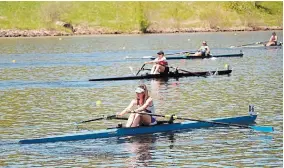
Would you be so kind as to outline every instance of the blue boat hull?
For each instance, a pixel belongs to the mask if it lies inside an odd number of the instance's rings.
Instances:
[[[219,126],[221,125],[204,122],[186,121],[186,122],[167,124],[158,125],[145,127],[129,128],[116,128],[104,130],[93,131],[85,132],[77,134],[71,134],[41,138],[33,139],[20,140],[19,143],[22,144],[48,143],[52,142],[67,141],[73,141],[90,139],[105,138],[114,137],[133,136],[141,134],[149,134],[161,132],[167,132],[183,130],[188,129],[193,129],[206,128],[215,126]],[[226,118],[222,118],[210,120],[207,121],[210,121],[235,124],[250,125],[254,124],[257,117],[257,115],[250,115],[246,116],[242,116]]]

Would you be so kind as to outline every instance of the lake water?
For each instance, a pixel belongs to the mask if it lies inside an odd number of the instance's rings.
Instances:
[[[140,59],[125,59],[125,57],[132,57],[139,58],[145,56],[156,55],[157,51],[162,50],[166,53],[173,53],[181,51],[193,51],[198,48],[203,40],[207,41],[212,54],[240,53],[240,48],[229,48],[238,45],[264,41],[270,38],[271,32],[258,32],[237,32],[143,35],[111,35],[68,37],[16,38],[0,38],[0,167],[283,167],[283,49],[279,48],[242,48],[243,58],[225,58],[198,60],[171,60],[169,65],[192,71],[224,69],[227,63],[234,70],[230,76],[195,77],[181,78],[177,81],[173,79],[166,81],[148,80],[93,82],[89,82],[88,79],[112,76],[124,76],[133,74],[130,68],[136,73],[146,60]],[[101,115],[107,115],[114,114],[123,110],[135,96],[134,89],[141,83],[146,83],[154,100],[157,114],[175,114],[182,117],[206,119],[242,115],[247,115],[249,104],[253,104],[259,115],[256,121],[258,125],[274,126],[275,131],[271,133],[256,132],[248,129],[230,128],[214,128],[122,138],[116,138],[29,145],[22,145],[16,144],[20,139],[24,139],[79,132],[88,130],[103,129],[114,126],[123,121],[107,120],[87,123],[75,126],[75,122],[95,118]],[[279,41],[283,41],[283,31],[276,31]]]

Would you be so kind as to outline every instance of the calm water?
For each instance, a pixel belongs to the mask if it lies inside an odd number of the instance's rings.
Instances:
[[[182,78],[178,81],[171,79],[167,81],[153,81],[149,80],[139,81],[89,82],[87,79],[111,76],[123,76],[132,74],[130,67],[136,72],[146,60],[138,59],[125,59],[125,57],[138,57],[153,55],[159,50],[163,49],[167,53],[197,49],[203,39],[207,40],[213,54],[240,53],[240,48],[228,48],[238,45],[264,41],[270,37],[271,32],[234,32],[230,33],[204,33],[184,34],[95,36],[40,38],[0,38],[0,167],[177,167],[282,167],[283,163],[283,134],[283,49],[243,48],[244,58],[225,58],[201,60],[182,60],[170,61],[171,65],[192,71],[224,69],[225,64],[229,64],[233,69],[232,76],[196,77]],[[88,130],[103,129],[117,125],[120,121],[113,120],[93,122],[82,124],[76,127],[74,123],[83,120],[87,120],[101,115],[117,113],[124,109],[135,95],[134,91],[136,86],[141,83],[145,83],[148,87],[155,102],[156,112],[160,114],[176,114],[183,117],[206,119],[227,116],[246,115],[250,104],[255,104],[255,110],[259,113],[257,125],[267,125],[275,127],[275,132],[271,133],[255,132],[247,129],[229,128],[215,128],[123,138],[114,138],[106,139],[31,145],[19,145],[16,141],[23,139],[78,132]],[[284,34],[280,30],[277,34],[282,42]]]

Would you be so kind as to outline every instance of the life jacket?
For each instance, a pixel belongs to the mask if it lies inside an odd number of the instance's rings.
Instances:
[[[201,46],[200,49],[201,52],[206,52],[208,47],[209,46]]]
[[[160,61],[157,63],[164,66],[168,66],[168,62],[163,60],[164,61]]]
[[[276,39],[275,35],[274,37],[273,35],[271,38],[272,41],[275,41]]]

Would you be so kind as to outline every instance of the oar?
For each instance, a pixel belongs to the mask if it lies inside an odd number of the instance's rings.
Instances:
[[[192,51],[180,51],[182,52],[173,53],[165,54],[165,56],[170,55],[184,54],[186,53],[190,54],[194,54],[196,52]]]
[[[110,115],[108,116],[104,116],[93,119],[83,121],[75,123],[78,124],[85,123],[95,121],[107,119],[112,119],[116,118],[116,115]]]
[[[243,128],[245,128],[252,129],[256,131],[267,132],[273,132],[274,130],[274,128],[270,126],[254,126],[244,125],[229,123],[220,122],[204,120],[196,119],[187,118],[179,117],[175,115],[161,115],[148,113],[142,112],[136,112],[132,111],[131,113],[138,113],[138,114],[154,116],[159,117],[170,118],[182,120],[188,120],[192,121],[205,122],[207,123],[219,125],[232,126]]]
[[[206,77],[206,75],[200,75],[189,71],[191,71],[183,70],[183,69],[180,69],[176,67],[173,67],[173,66],[169,66],[169,68],[176,69],[193,75],[193,76],[198,76],[199,77],[199,76]],[[162,65],[162,66],[167,67],[165,65]],[[161,65],[161,64],[160,64]]]
[[[206,75],[200,75],[189,71],[178,68],[177,67],[169,66],[169,68],[180,70],[180,71],[185,72],[191,74],[195,76],[199,76],[206,77]]]
[[[193,51],[181,51],[183,52],[169,53],[165,54],[165,56],[173,55],[182,54],[195,54],[195,52]],[[156,57],[154,56],[144,56],[141,58],[146,59],[151,59]],[[128,57],[127,59],[131,58],[132,57]]]
[[[146,64],[143,64],[141,68],[139,70],[135,76],[137,76],[144,67]]]
[[[237,46],[230,46],[230,48],[239,47],[252,45],[259,44],[263,44],[268,42],[266,41],[262,42],[258,42],[246,44]]]
[[[196,52],[192,51],[180,51],[182,52],[170,53],[166,53],[165,56],[171,55],[184,54],[188,53],[189,54],[193,54]],[[154,58],[157,56],[142,56],[142,59],[149,59]],[[134,57],[126,56],[125,59],[141,59],[141,57],[139,58],[135,57],[137,58]]]
[[[132,74],[135,75],[135,72],[134,74],[133,69],[130,65],[129,68]]]

